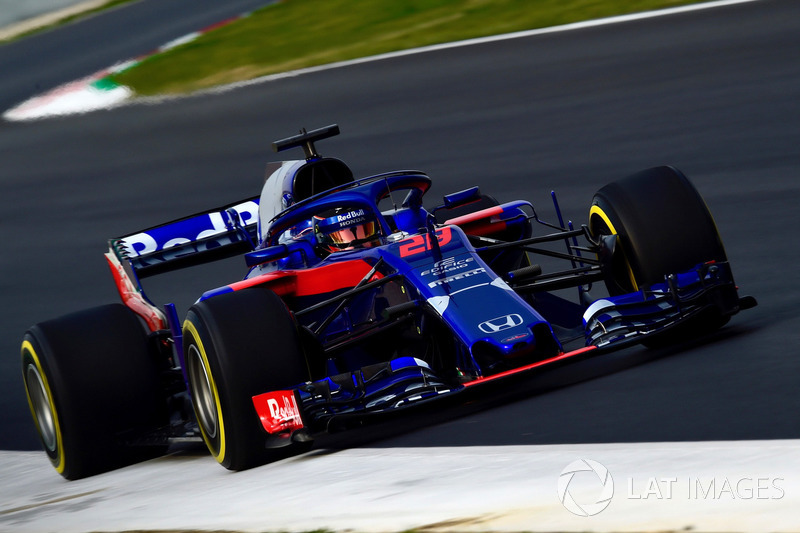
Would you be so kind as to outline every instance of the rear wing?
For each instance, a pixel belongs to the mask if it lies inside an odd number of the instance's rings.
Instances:
[[[146,297],[140,283],[141,278],[239,255],[255,248],[257,237],[259,197],[253,197],[237,203],[206,211],[144,230],[137,233],[109,240],[109,251],[105,255],[123,303],[143,318],[151,331],[163,330],[169,326],[167,316]]]
[[[238,255],[254,249],[256,245],[259,197],[249,199],[149,228],[137,233],[109,240],[109,253],[113,253],[120,262],[129,262],[138,279]]]

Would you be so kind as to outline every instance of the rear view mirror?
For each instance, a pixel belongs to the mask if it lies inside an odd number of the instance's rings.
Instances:
[[[291,251],[288,246],[282,244],[250,252],[245,255],[245,260],[248,267],[252,267],[257,265],[276,261],[288,256]]]
[[[471,203],[480,200],[481,198],[480,188],[476,186],[468,189],[446,195],[443,197],[444,203],[443,207],[447,209],[451,209]]]

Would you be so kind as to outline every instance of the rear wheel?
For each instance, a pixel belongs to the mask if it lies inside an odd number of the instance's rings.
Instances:
[[[276,390],[285,390],[309,380],[309,373],[301,347],[296,324],[282,300],[273,292],[259,287],[216,296],[195,304],[189,311],[184,326],[184,352],[193,404],[202,435],[213,457],[229,470],[241,470],[260,465],[304,449],[303,445],[294,442],[288,450],[265,448],[266,435],[252,401],[253,396]]]
[[[103,472],[163,453],[166,446],[134,447],[135,441],[168,422],[166,403],[160,390],[158,363],[148,349],[148,335],[138,317],[124,305],[114,304],[79,312],[35,325],[25,334],[21,350],[23,379],[32,415],[45,451],[56,470],[67,479],[76,479]]]

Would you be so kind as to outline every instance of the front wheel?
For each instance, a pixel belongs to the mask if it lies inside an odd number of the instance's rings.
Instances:
[[[645,170],[601,188],[594,196],[589,215],[589,229],[594,237],[616,235],[619,239],[617,249],[606,261],[606,285],[610,294],[615,295],[633,292],[657,283],[662,283],[667,275],[688,271],[700,264],[712,261],[725,262],[727,258],[716,224],[704,200],[694,186],[682,172],[672,167],[663,166]],[[711,331],[725,324],[729,317],[711,312],[686,325],[686,331]]]
[[[163,453],[166,446],[135,447],[136,441],[168,422],[167,405],[159,385],[159,370],[157,361],[148,348],[148,335],[143,325],[134,313],[120,303],[82,311],[34,325],[25,334],[21,349],[23,379],[31,412],[44,449],[57,472],[67,479],[76,479],[103,472]]]
[[[607,283],[610,293],[615,294],[635,291],[643,287],[664,281],[664,276],[688,270],[703,262],[728,260],[714,220],[699,192],[682,172],[671,167],[655,167],[606,185],[595,194],[589,213],[589,228],[593,236],[617,235],[622,252],[613,257]]]
[[[242,470],[266,463],[302,449],[302,443],[291,443],[289,451],[265,447],[267,435],[262,426],[252,401],[253,396],[272,391],[289,389],[309,380],[309,374],[295,322],[282,300],[274,292],[261,288],[252,288],[236,292],[222,294],[197,303],[189,311],[183,328],[185,360],[194,407],[201,433],[213,457],[229,470]]]

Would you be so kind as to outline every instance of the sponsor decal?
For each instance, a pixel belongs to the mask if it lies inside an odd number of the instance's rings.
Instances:
[[[338,227],[340,228],[344,228],[348,227],[352,225],[355,225],[363,223],[367,221],[366,217],[362,217],[360,218],[347,219],[339,223]]]
[[[230,214],[225,211],[217,211],[179,221],[140,233],[124,237],[122,242],[129,257],[133,258],[143,256],[224,233],[234,225]],[[238,215],[243,225],[247,226],[255,223],[258,217],[258,204],[252,200],[232,207]],[[218,241],[210,241],[203,244],[203,249],[207,249],[228,244],[231,239],[222,237]],[[162,258],[153,258],[152,264],[171,258],[166,256]],[[198,251],[203,251],[198,244]]]
[[[326,232],[331,231],[335,231],[354,225],[360,224],[367,221],[366,213],[364,209],[358,209],[335,215],[324,219],[319,225],[322,230]]]
[[[474,258],[470,257],[457,260],[454,256],[437,262],[431,268],[421,272],[421,276],[434,275],[441,275],[468,267],[470,262],[474,262]]]
[[[510,337],[506,338],[501,341],[501,343],[506,344],[523,339],[527,338],[532,334],[528,333],[519,333],[521,334],[514,335]]]
[[[253,401],[264,428],[271,435],[292,431],[303,428],[303,425],[299,409],[293,391],[275,391],[253,397]]]
[[[481,267],[463,272],[457,274],[446,278],[429,283],[428,286],[432,288],[446,284],[480,274],[486,272],[485,268]]]
[[[503,316],[494,318],[481,323],[477,327],[483,332],[489,334],[493,334],[519,326],[523,324],[523,318],[518,314],[510,314]]]
[[[337,215],[337,222],[342,223],[349,221],[355,218],[364,217],[365,213],[364,208],[356,211],[351,211],[345,214],[341,215]]]

